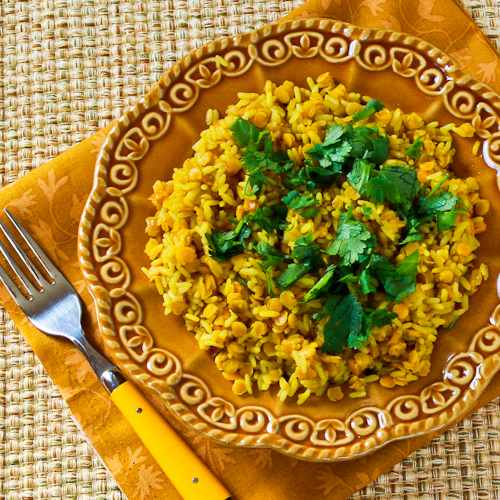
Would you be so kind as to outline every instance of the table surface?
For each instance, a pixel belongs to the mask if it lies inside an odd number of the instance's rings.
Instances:
[[[0,0],[0,182],[7,185],[107,124],[148,90],[166,68],[189,50],[217,37],[238,34],[277,19],[302,2],[269,0],[238,1],[226,0],[144,0],[66,0],[26,1]],[[7,499],[56,498],[99,498],[120,499],[124,496],[73,420],[57,389],[4,311],[0,310],[0,493]],[[500,498],[500,403],[498,399],[479,410],[469,418],[434,440],[429,446],[414,453],[352,498],[437,498]],[[499,46],[500,34],[500,0],[461,0],[464,6],[487,35]]]

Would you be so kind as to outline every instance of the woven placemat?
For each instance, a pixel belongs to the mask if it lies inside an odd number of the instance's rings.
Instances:
[[[109,122],[146,91],[165,69],[188,50],[216,37],[236,34],[277,19],[302,2],[267,0],[242,1],[222,0],[161,1],[109,0],[70,0],[22,1],[0,0],[0,183],[9,183],[48,160]],[[64,402],[27,345],[4,312],[0,311],[0,498],[13,499],[50,498],[124,498],[117,486],[74,422]],[[498,399],[476,412],[473,416],[434,440],[430,446],[416,452],[354,497],[359,498],[471,498],[500,499],[500,403]],[[500,27],[500,2],[496,0],[464,0],[464,6],[498,47]]]

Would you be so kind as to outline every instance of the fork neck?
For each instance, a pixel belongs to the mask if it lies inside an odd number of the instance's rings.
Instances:
[[[74,336],[72,340],[73,342],[85,356],[99,379],[103,385],[108,390],[109,394],[126,380],[116,366],[110,362],[89,343],[82,330],[79,335]]]

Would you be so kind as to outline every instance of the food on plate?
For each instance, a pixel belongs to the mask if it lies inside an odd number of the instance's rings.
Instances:
[[[365,397],[368,383],[376,382],[387,388],[403,386],[429,373],[434,342],[469,308],[469,298],[488,276],[487,265],[477,262],[478,234],[486,230],[484,217],[490,208],[487,200],[481,199],[475,178],[457,178],[451,169],[454,156],[453,135],[472,136],[472,126],[425,122],[418,114],[388,109],[379,101],[348,90],[325,72],[302,88],[289,81],[281,83],[266,82],[263,93],[239,93],[237,102],[219,116],[218,110],[208,110],[207,125],[193,148],[194,154],[174,171],[172,179],[156,181],[152,198],[157,213],[147,220],[149,266],[143,270],[162,296],[166,314],[181,315],[202,349],[210,351],[218,368],[239,395],[276,388],[281,401],[293,396],[300,405],[313,395],[336,399]]]

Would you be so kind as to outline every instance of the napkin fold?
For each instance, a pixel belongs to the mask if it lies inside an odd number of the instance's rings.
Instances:
[[[69,406],[75,418],[129,499],[178,499],[178,494],[110,400],[81,354],[69,344],[43,335],[33,328],[1,287],[0,299],[18,328],[30,344]],[[168,419],[185,437],[199,454],[234,494],[234,498],[244,500],[272,500],[313,498],[342,499],[368,484],[418,448],[427,445],[437,433],[392,443],[371,455],[355,461],[333,464],[315,464],[296,460],[269,450],[234,449],[221,446],[178,423],[167,415]],[[96,333],[97,327],[91,298],[86,290],[77,259],[77,229],[83,206],[92,184],[94,163],[107,130],[101,130],[86,140],[0,191],[0,207],[8,206],[19,216],[80,293],[86,307],[87,331]],[[458,4],[450,0],[311,0],[292,12],[288,17],[329,17],[368,27],[388,28],[411,33],[427,40],[451,55],[462,69],[500,92],[500,68],[499,57],[487,39]],[[479,400],[477,408],[500,394],[500,379],[498,375]],[[93,333],[93,341],[99,348],[99,336]]]

